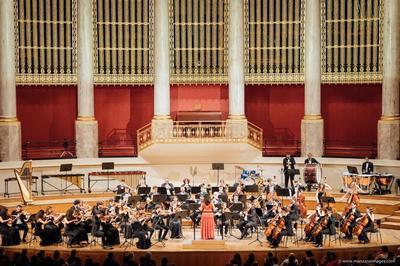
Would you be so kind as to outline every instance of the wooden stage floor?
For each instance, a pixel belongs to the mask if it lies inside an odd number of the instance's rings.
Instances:
[[[102,262],[107,253],[113,252],[118,260],[122,261],[122,255],[128,252],[133,253],[137,259],[146,252],[151,252],[158,263],[161,261],[162,257],[168,257],[169,261],[178,265],[225,265],[236,252],[240,253],[242,256],[246,256],[250,253],[254,253],[259,262],[264,260],[268,252],[271,252],[281,260],[284,259],[291,251],[300,257],[304,256],[305,251],[312,250],[319,260],[325,255],[327,251],[334,251],[341,259],[350,259],[355,256],[358,258],[367,258],[368,254],[374,254],[379,251],[381,246],[385,245],[394,251],[400,246],[400,231],[388,229],[381,229],[383,243],[377,240],[376,235],[372,235],[370,244],[359,244],[356,238],[350,241],[342,239],[341,243],[332,241],[330,245],[327,240],[322,248],[316,248],[311,244],[300,240],[298,246],[290,240],[288,242],[288,247],[284,247],[282,242],[279,248],[275,249],[270,249],[269,244],[260,233],[259,237],[263,244],[256,242],[249,244],[257,238],[254,232],[252,237],[243,240],[239,240],[233,236],[240,236],[238,229],[233,229],[232,235],[227,240],[221,241],[221,236],[216,236],[216,240],[201,241],[192,245],[193,233],[193,229],[183,229],[184,239],[172,240],[167,240],[164,248],[160,243],[156,244],[147,250],[141,250],[134,247],[127,248],[116,246],[111,250],[104,250],[99,245],[88,247],[76,248],[82,259],[90,257],[95,261]],[[43,249],[47,255],[51,255],[56,250],[60,251],[62,256],[66,257],[72,249],[63,244],[51,246],[42,247],[35,241],[31,245],[25,244],[12,247],[3,247],[8,255],[26,248],[30,254],[34,254]],[[196,239],[200,239],[200,230],[196,229]],[[301,237],[300,227],[297,232],[298,236]]]

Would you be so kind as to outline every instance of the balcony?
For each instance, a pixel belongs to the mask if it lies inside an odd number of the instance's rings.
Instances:
[[[149,161],[156,162],[186,161],[191,162],[207,162],[224,161],[228,162],[240,161],[242,157],[249,156],[246,160],[256,157],[261,156],[263,144],[263,134],[262,129],[251,123],[245,120],[241,121],[228,121],[172,121],[159,125],[149,124],[138,130],[137,137],[139,156]]]

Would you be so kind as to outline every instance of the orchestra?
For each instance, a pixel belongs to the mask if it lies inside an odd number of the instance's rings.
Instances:
[[[31,217],[19,204],[10,216],[5,208],[0,211],[0,230],[3,245],[16,245],[22,242],[27,243],[28,225],[31,221],[35,235],[40,238],[40,245],[47,246],[62,242],[61,231],[65,230],[67,245],[85,246],[89,244],[88,234],[95,238],[101,239],[101,246],[106,250],[120,244],[120,236],[126,239],[138,238],[137,248],[148,248],[155,232],[156,240],[160,242],[170,239],[183,239],[183,219],[191,219],[195,226],[204,226],[199,222],[206,221],[210,225],[214,224],[219,235],[227,237],[230,229],[237,228],[240,233],[237,239],[244,239],[262,226],[266,240],[274,248],[278,247],[283,236],[293,236],[293,224],[297,221],[305,222],[303,241],[312,242],[317,247],[322,247],[324,235],[335,235],[337,230],[350,241],[356,235],[360,243],[369,243],[367,232],[374,232],[374,219],[373,209],[367,208],[364,216],[358,209],[360,201],[359,193],[363,192],[356,183],[351,184],[351,188],[342,198],[346,203],[346,209],[340,214],[322,199],[333,189],[326,181],[326,176],[318,185],[315,197],[317,203],[314,213],[307,215],[304,192],[306,187],[302,184],[300,178],[293,179],[289,176],[285,181],[285,187],[291,179],[289,202],[285,207],[282,198],[276,193],[283,188],[276,182],[276,177],[264,179],[257,192],[246,192],[242,182],[238,181],[233,193],[230,187],[221,179],[217,187],[212,187],[205,178],[201,181],[199,193],[192,192],[193,187],[188,178],[184,178],[181,184],[175,190],[168,178],[159,186],[153,186],[148,194],[141,194],[138,199],[134,194],[141,187],[148,187],[144,178],[140,179],[135,191],[125,187],[117,190],[119,194],[108,202],[99,201],[92,207],[81,200],[75,200],[65,214],[56,214],[51,206],[39,211]],[[285,169],[294,169],[295,160],[289,155],[284,159]],[[206,239],[215,238],[209,230],[214,230],[214,225],[206,229]],[[318,163],[309,153],[305,163]],[[198,209],[189,208],[189,206],[198,204]],[[366,170],[372,169],[367,160]],[[339,223],[338,229],[334,226]]]

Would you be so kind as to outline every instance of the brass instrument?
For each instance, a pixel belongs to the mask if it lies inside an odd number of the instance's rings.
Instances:
[[[32,174],[33,170],[32,165],[32,160],[29,161],[25,162],[24,162],[21,169],[20,170],[16,169],[14,169],[14,173],[17,180],[18,186],[19,186],[22,198],[25,205],[30,203],[33,201],[32,194]],[[28,187],[26,187],[22,180],[22,177],[25,177],[27,180]]]

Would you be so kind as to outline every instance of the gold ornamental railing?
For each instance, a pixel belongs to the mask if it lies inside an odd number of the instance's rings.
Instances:
[[[201,122],[195,121],[175,122],[171,125],[166,124],[164,128],[158,128],[156,133],[152,128],[150,123],[138,130],[137,137],[138,150],[140,151],[154,143],[247,143],[261,150],[263,145],[263,133],[262,129],[247,121],[247,128],[245,125],[241,128],[234,127],[225,121],[203,121]],[[239,132],[243,130],[243,134]]]

